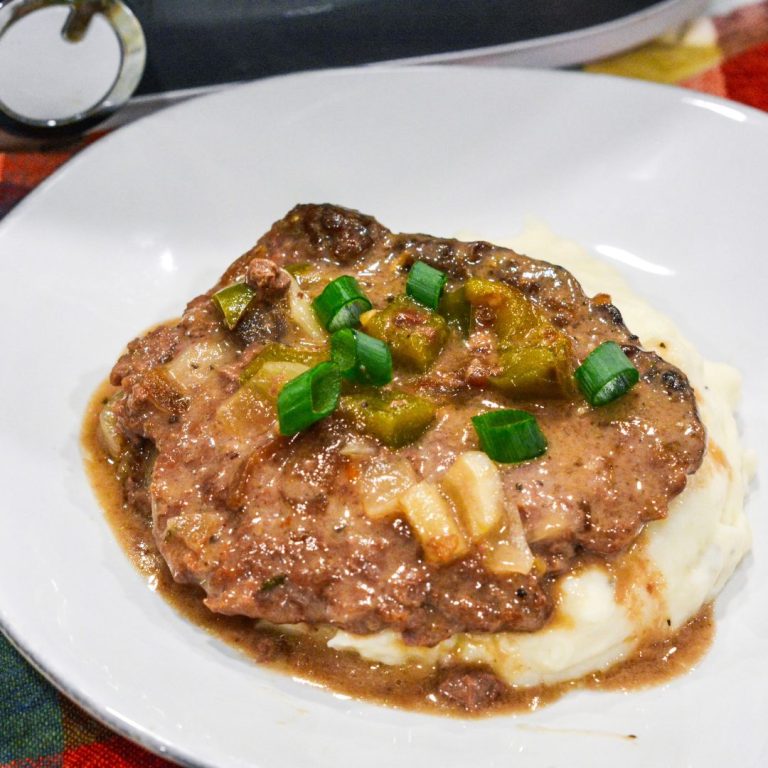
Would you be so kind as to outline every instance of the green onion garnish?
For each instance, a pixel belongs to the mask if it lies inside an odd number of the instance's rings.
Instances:
[[[226,325],[231,330],[235,328],[255,295],[255,291],[243,282],[237,282],[224,288],[213,294],[212,299],[219,308],[221,312]]]
[[[327,326],[327,330],[331,333],[343,328],[348,328],[358,325],[360,316],[365,312],[371,309],[371,303],[366,299],[354,299],[341,308]]]
[[[640,374],[617,343],[610,341],[603,343],[593,350],[576,370],[574,375],[583,394],[592,406],[601,406],[619,398],[638,382]]]
[[[277,407],[280,431],[284,435],[293,435],[307,428],[316,422],[330,415],[338,406],[341,389],[341,375],[337,366],[331,362],[324,362],[319,364],[288,382],[278,394]]]
[[[421,261],[416,261],[411,268],[406,285],[406,293],[418,302],[436,311],[447,279],[445,273]]]
[[[344,275],[334,280],[327,285],[320,295],[315,298],[312,303],[316,313],[322,325],[332,333],[342,328],[358,325],[360,315],[372,308],[372,304],[362,291],[356,279],[352,276]]]
[[[387,384],[392,380],[392,358],[390,350],[387,344],[362,332],[348,328],[344,328],[335,332],[331,338],[331,359],[339,368],[343,377],[362,383],[380,386]]]
[[[478,436],[482,450],[493,460],[502,463],[513,463],[525,461],[542,455],[547,450],[547,441],[540,429],[534,416],[526,411],[511,409],[491,411],[471,418]]]

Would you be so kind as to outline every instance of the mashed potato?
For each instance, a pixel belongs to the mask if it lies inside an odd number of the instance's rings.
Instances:
[[[609,293],[632,331],[639,335],[643,344],[686,372],[696,392],[701,417],[708,434],[707,452],[700,470],[689,480],[685,491],[672,501],[667,519],[650,523],[632,548],[609,566],[590,565],[568,575],[558,584],[556,606],[551,622],[537,633],[458,634],[431,648],[404,645],[398,634],[390,630],[363,637],[338,630],[327,643],[331,648],[355,651],[365,658],[390,665],[407,664],[485,663],[510,685],[528,686],[569,680],[608,667],[626,658],[637,646],[650,637],[679,628],[720,591],[750,546],[750,531],[742,509],[752,467],[740,443],[733,412],[739,399],[740,375],[730,367],[705,360],[669,320],[632,294],[622,278],[610,267],[589,257],[583,249],[554,235],[541,225],[531,222],[521,236],[505,244],[524,254],[562,265],[576,275],[588,294]]]

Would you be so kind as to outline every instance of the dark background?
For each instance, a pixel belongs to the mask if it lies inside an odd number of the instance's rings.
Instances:
[[[617,19],[660,3],[656,0],[406,0],[127,0],[143,25],[148,45],[148,64],[137,94],[142,94],[256,78],[286,72],[357,64],[421,55],[479,48],[573,31]]]

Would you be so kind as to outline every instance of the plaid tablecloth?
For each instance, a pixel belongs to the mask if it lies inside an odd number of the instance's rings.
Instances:
[[[768,0],[736,8],[723,15],[703,18],[631,52],[589,65],[586,70],[680,85],[700,91],[725,97],[768,111]],[[90,718],[43,680],[0,635],[0,768],[159,768],[170,764],[116,735]],[[21,199],[76,153],[100,137],[96,135],[47,152],[0,153],[0,219],[10,211]]]

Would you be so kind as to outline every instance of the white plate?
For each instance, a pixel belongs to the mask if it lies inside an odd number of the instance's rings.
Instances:
[[[622,264],[638,290],[674,318],[708,356],[734,364],[746,373],[743,419],[746,442],[759,448],[765,471],[768,416],[764,395],[768,371],[764,341],[768,180],[768,117],[740,106],[686,91],[588,75],[436,68],[318,73],[260,82],[179,106],[114,133],[77,157],[14,211],[0,227],[3,298],[0,465],[4,502],[0,517],[0,621],[10,637],[57,684],[97,716],[138,741],[190,764],[223,767],[462,766],[724,766],[737,752],[740,766],[765,765],[768,664],[764,496],[759,488],[750,501],[757,556],[744,564],[718,605],[718,635],[712,651],[693,673],[659,688],[630,694],[577,692],[534,714],[464,722],[396,711],[350,700],[260,668],[185,621],[146,587],[116,544],[85,482],[77,436],[86,401],[127,339],[154,322],[177,314],[186,300],[209,286],[226,265],[297,201],[330,201],[368,211],[393,229],[450,235],[467,228],[500,239],[518,230],[526,213],[537,213],[555,230]]]

